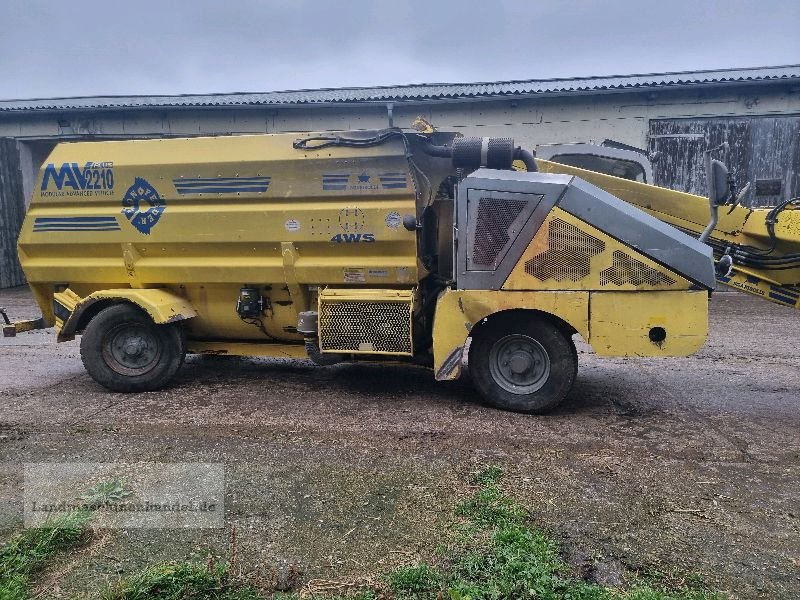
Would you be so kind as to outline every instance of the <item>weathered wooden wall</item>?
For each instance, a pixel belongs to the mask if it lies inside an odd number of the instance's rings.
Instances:
[[[21,285],[26,282],[17,257],[17,238],[25,215],[25,206],[18,148],[16,140],[9,138],[0,138],[0,288],[5,288]]]
[[[750,181],[751,187],[743,201],[746,206],[774,206],[780,202],[800,195],[800,116],[725,117],[652,120],[650,124],[649,151],[655,153],[653,169],[656,184],[701,195],[707,193],[703,154],[705,150],[727,142],[728,148],[713,154],[736,173],[736,180],[740,188]]]

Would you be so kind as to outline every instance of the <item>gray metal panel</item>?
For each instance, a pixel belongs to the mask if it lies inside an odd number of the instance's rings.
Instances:
[[[571,175],[507,170],[497,170],[482,168],[475,171],[461,182],[462,187],[465,183],[470,183],[469,187],[473,187],[485,189],[486,184],[472,185],[471,182],[481,180],[491,183],[487,185],[498,185],[497,190],[524,193],[530,193],[531,188],[529,184],[554,185],[568,185],[575,177]]]
[[[712,249],[706,245],[590,183],[575,177],[559,203],[560,208],[599,229],[692,281],[709,289],[713,289],[715,282]]]
[[[495,271],[501,263],[543,197],[538,194],[524,194],[492,190],[488,191],[469,187],[467,197],[466,263],[468,271]],[[475,261],[474,253],[482,220],[480,216],[483,202],[488,198],[492,201],[496,201],[495,207],[501,207],[507,202],[506,207],[515,204],[521,208],[502,233],[509,238],[501,247],[498,243],[494,244],[492,262],[488,263],[480,263]],[[486,220],[490,224],[496,224],[497,218]]]
[[[460,183],[457,189],[455,208],[456,280],[458,289],[478,289],[497,290],[501,287],[551,210],[558,202],[573,177],[566,175],[546,174],[480,169]],[[496,198],[500,200],[526,197],[537,204],[494,270],[472,270],[468,268],[467,254],[471,249],[467,242],[469,227],[475,225],[468,220],[468,197],[477,192],[482,196]]]
[[[456,276],[458,289],[499,289],[517,262],[546,217],[555,205],[701,286],[711,290],[715,284],[712,250],[706,245],[590,183],[570,175],[480,169],[459,184],[456,202]],[[495,271],[468,271],[466,257],[469,250],[466,233],[468,228],[466,198],[472,189],[523,194],[540,194],[544,197]]]
[[[549,144],[536,146],[536,157],[553,162],[562,162],[557,158],[561,155],[584,155],[615,159],[636,163],[640,166],[644,174],[644,183],[654,184],[652,164],[646,154],[634,151],[590,143],[567,143],[565,144]]]
[[[12,100],[0,101],[0,112],[58,111],[67,110],[139,108],[248,106],[380,102],[403,102],[548,94],[599,93],[637,89],[670,88],[771,81],[800,81],[800,65],[791,65],[746,69],[732,69],[635,75],[545,79],[468,83],[441,83],[354,88],[313,89],[256,93],[243,93],[163,96],[116,96]]]

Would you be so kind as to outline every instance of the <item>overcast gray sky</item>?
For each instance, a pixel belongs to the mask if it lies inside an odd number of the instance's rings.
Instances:
[[[90,1],[0,0],[0,99],[112,94],[157,94],[256,91],[429,82],[459,82],[638,73],[789,64],[800,63],[800,0],[639,0],[544,0],[477,2],[466,0],[416,0],[327,2],[320,0],[168,0]]]

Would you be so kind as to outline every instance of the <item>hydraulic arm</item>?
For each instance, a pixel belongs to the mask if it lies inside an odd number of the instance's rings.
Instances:
[[[774,207],[753,209],[735,204],[720,204],[717,208],[717,219],[706,241],[713,249],[716,263],[718,281],[742,291],[761,297],[776,303],[800,309],[800,198],[793,198]],[[695,237],[700,237],[709,225],[709,198],[658,187],[553,162],[537,160],[539,170],[543,172],[571,174],[576,175]]]

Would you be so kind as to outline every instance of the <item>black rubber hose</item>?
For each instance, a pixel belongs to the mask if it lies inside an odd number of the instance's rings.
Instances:
[[[382,144],[395,137],[401,137],[405,139],[405,135],[399,129],[388,129],[382,131],[376,135],[368,138],[356,138],[338,135],[326,135],[314,137],[298,139],[293,142],[293,148],[301,150],[320,150],[332,146],[352,147],[361,148],[371,147]]]
[[[454,166],[475,168],[480,166],[480,158],[466,155],[475,154],[479,157],[480,153],[482,138],[457,138],[454,142],[454,146],[448,146],[428,144],[423,145],[423,151],[430,156],[441,158],[454,158]],[[512,160],[521,160],[529,172],[538,172],[533,152],[519,147],[513,150]],[[511,168],[500,155],[504,153],[502,146],[512,142],[507,138],[490,138],[490,143],[494,143],[497,147],[492,149],[492,159],[497,155],[497,165],[488,165],[492,168]],[[457,144],[460,148],[460,153],[458,157],[458,165],[454,155],[454,151]]]
[[[538,168],[536,164],[534,154],[530,150],[524,149],[521,147],[517,147],[514,152],[513,159],[522,161],[525,165],[528,172],[538,172]]]
[[[748,267],[765,271],[779,271],[794,270],[800,268],[800,263],[784,265],[755,265],[740,261],[734,260],[734,264],[746,267]]]
[[[769,270],[784,270],[800,268],[800,261],[796,260],[781,262],[773,262],[767,263],[755,262],[735,256],[732,256],[736,264],[738,264],[755,268]]]
[[[766,264],[773,263],[777,264],[781,263],[794,262],[800,261],[800,253],[791,253],[780,256],[767,256],[759,254],[752,254],[749,250],[734,246],[731,249],[732,254],[736,257],[742,258],[753,262]]]
[[[451,158],[453,154],[453,148],[449,146],[440,145],[436,145],[428,143],[423,145],[422,148],[425,153],[430,156],[440,158]]]
[[[800,260],[792,257],[788,260],[771,261],[767,262],[759,261],[755,261],[748,257],[735,253],[729,254],[737,265],[747,266],[759,269],[770,270],[785,270],[789,269],[800,268]]]
[[[768,260],[760,259],[748,254],[735,251],[734,253],[734,257],[749,261],[754,264],[764,264],[762,265],[779,264],[796,263],[800,262],[800,256],[796,255],[789,255],[781,257],[775,257]]]
[[[307,338],[303,341],[305,342],[305,349],[310,359],[316,364],[320,366],[330,366],[344,361],[345,357],[340,354],[332,354],[322,353],[315,338]]]

